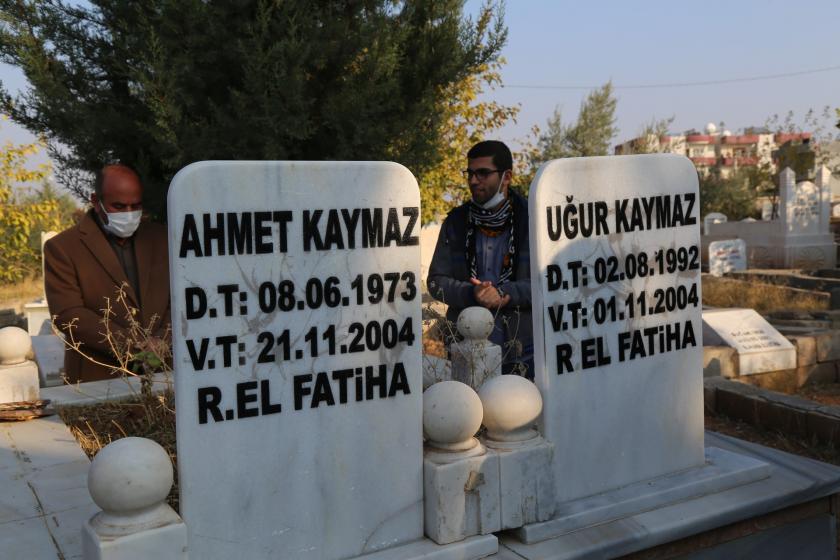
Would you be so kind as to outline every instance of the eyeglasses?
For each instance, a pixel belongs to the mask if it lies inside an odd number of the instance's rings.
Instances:
[[[498,169],[481,168],[473,170],[471,169],[466,169],[461,172],[466,180],[470,180],[474,176],[480,180],[484,180],[488,178],[491,174],[502,172]]]

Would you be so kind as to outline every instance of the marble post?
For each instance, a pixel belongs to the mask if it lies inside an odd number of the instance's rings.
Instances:
[[[39,379],[37,365],[33,361],[25,359],[32,349],[30,336],[26,331],[18,327],[11,326],[0,329],[0,403],[6,403],[28,401],[33,401],[39,399]]]
[[[129,437],[115,441],[103,448],[94,459],[88,473],[88,486],[92,499],[102,510],[85,523],[82,529],[83,560],[146,560],[152,558],[172,560],[186,560],[188,556],[186,527],[180,517],[165,501],[173,483],[173,468],[167,452],[156,442],[145,438]]]
[[[479,396],[483,406],[485,433],[481,440],[483,444],[499,457],[501,530],[518,528],[524,525],[552,519],[555,509],[555,485],[551,466],[555,446],[541,438],[534,426],[542,410],[542,398],[538,388],[530,381],[517,375],[505,375],[488,380],[480,389]]]
[[[465,384],[457,381],[444,381],[431,386],[423,394],[423,427],[427,439],[424,455],[424,514],[426,535],[438,544],[454,543],[475,535],[486,535],[500,529],[499,484],[499,457],[491,453],[474,437],[482,423],[482,403],[475,391]]]
[[[501,347],[488,341],[495,324],[493,315],[488,309],[476,306],[464,309],[458,316],[456,328],[464,340],[453,342],[449,347],[451,363],[451,373],[452,379],[467,384],[477,391],[485,381],[496,376],[501,375],[502,351]]]

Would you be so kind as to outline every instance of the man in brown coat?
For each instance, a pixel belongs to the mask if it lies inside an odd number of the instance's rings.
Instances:
[[[142,214],[142,185],[138,176],[131,168],[123,165],[108,165],[98,173],[91,198],[92,208],[76,226],[64,231],[47,242],[44,248],[45,268],[45,289],[49,307],[55,325],[64,332],[68,339],[80,343],[79,350],[100,364],[87,359],[78,352],[69,348],[65,352],[65,371],[69,382],[90,381],[111,377],[117,361],[106,338],[103,317],[109,299],[112,312],[107,329],[116,341],[129,339],[129,312],[142,327],[151,327],[155,337],[152,343],[159,343],[166,332],[170,321],[167,231],[162,225],[139,221]],[[128,309],[116,302],[121,285],[125,290]],[[138,347],[136,341],[132,343],[134,350],[148,349]]]

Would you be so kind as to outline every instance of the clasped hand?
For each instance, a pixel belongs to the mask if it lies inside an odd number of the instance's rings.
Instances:
[[[474,294],[476,299],[481,306],[490,309],[498,309],[507,305],[510,301],[510,295],[506,294],[501,296],[495,285],[489,281],[481,281],[475,278],[471,278],[470,281],[474,287]]]

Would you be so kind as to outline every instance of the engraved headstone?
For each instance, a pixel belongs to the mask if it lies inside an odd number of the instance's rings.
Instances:
[[[542,434],[555,445],[554,473],[560,512],[567,511],[563,503],[704,464],[703,430],[699,199],[697,173],[689,160],[679,155],[655,155],[555,160],[542,166],[530,189],[530,228],[535,344],[536,380],[544,399]]]
[[[794,184],[791,188],[783,190],[783,196],[782,203],[786,227],[785,232],[789,234],[816,234],[821,233],[820,222],[820,190],[815,184],[809,181]]]
[[[780,333],[753,309],[715,309],[703,311],[703,324],[704,340],[707,345],[729,346],[737,350],[739,363],[739,375],[749,375],[795,368],[797,364],[796,350],[792,343]]]
[[[174,177],[168,195],[174,365],[176,389],[178,461],[182,515],[189,529],[190,557],[206,559],[248,558],[345,559],[419,540],[423,537],[419,192],[411,172],[394,163],[358,162],[203,162],[188,166]]]
[[[744,241],[740,239],[726,240],[716,241],[709,244],[709,273],[718,277],[729,272],[743,270],[747,270],[747,256],[746,245]]]

